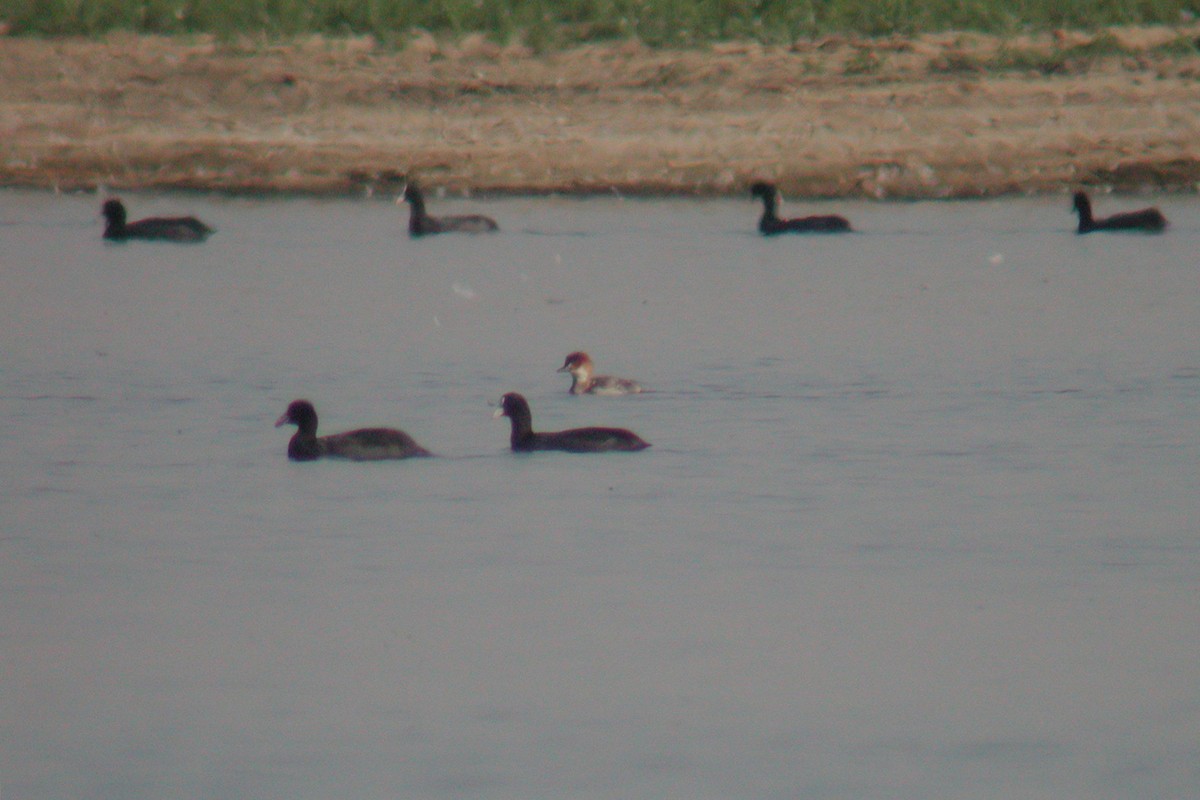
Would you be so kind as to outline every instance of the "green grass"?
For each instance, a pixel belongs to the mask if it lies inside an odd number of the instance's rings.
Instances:
[[[13,34],[34,36],[99,35],[118,30],[160,34],[210,33],[225,37],[249,33],[283,36],[306,34],[349,35],[371,34],[386,42],[396,41],[418,27],[438,35],[457,36],[478,32],[502,42],[520,39],[542,49],[608,39],[636,37],[653,46],[676,46],[735,39],[783,42],[838,32],[874,36],[952,30],[968,30],[996,33],[1064,27],[1092,30],[1112,25],[1177,23],[1200,14],[1200,0],[797,0],[0,0],[0,20],[7,22]]]

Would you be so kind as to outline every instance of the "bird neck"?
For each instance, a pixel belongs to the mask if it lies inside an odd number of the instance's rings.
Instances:
[[[318,459],[321,454],[321,446],[314,432],[310,431],[298,430],[289,441],[288,455],[291,460],[298,461],[306,461]]]
[[[420,195],[412,195],[408,200],[410,207],[409,231],[413,233],[422,233],[426,232],[427,227],[427,215],[423,199]]]
[[[763,214],[761,219],[763,223],[773,222],[778,220],[777,211],[777,196],[770,194],[762,194],[763,210]]]
[[[511,432],[510,441],[513,447],[517,447],[522,442],[527,440],[532,437],[533,433],[530,413],[526,410],[521,409],[510,414]]]
[[[1091,228],[1094,224],[1094,220],[1090,200],[1086,197],[1081,197],[1076,199],[1076,209],[1078,213],[1081,228]]]

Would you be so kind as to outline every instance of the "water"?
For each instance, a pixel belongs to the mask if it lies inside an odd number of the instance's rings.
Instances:
[[[6,800],[53,798],[831,798],[1192,798],[1200,781],[1200,301],[1198,199],[1157,197],[1175,226],[1166,236],[1074,236],[1066,198],[930,204],[836,204],[863,232],[849,237],[759,239],[752,201],[434,200],[437,211],[485,210],[506,228],[499,236],[409,241],[400,210],[386,202],[234,200],[199,196],[126,196],[132,215],[195,212],[220,232],[204,246],[100,242],[99,197],[0,192],[0,411],[0,792]],[[326,433],[369,424],[401,426],[442,459],[375,464],[289,464],[275,419],[296,396],[314,400]],[[641,454],[514,456],[489,404],[511,389],[528,395],[538,429],[597,424],[629,426],[655,445]],[[588,349],[602,371],[639,379],[656,391],[630,398],[572,398],[556,369],[573,349]]]

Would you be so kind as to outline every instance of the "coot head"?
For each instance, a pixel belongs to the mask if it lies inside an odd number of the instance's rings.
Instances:
[[[423,195],[420,189],[415,183],[410,182],[405,184],[404,189],[399,199],[399,202],[421,202],[423,199]]]
[[[113,198],[106,201],[102,207],[102,213],[106,220],[109,226],[117,227],[121,227],[125,225],[127,218],[126,208],[119,199]]]
[[[753,197],[758,197],[767,200],[773,200],[778,196],[778,191],[775,185],[771,183],[763,181],[755,181],[750,188],[750,192]]]
[[[302,433],[314,433],[317,427],[318,420],[315,408],[309,400],[299,399],[291,402],[284,413],[275,421],[275,427],[280,427],[286,424],[292,424],[297,426]]]
[[[511,392],[505,394],[501,397],[499,406],[493,414],[494,419],[505,415],[515,420],[529,419],[531,414],[528,402],[521,393]]]

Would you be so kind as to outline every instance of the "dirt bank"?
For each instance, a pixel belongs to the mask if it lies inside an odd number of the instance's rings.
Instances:
[[[409,173],[429,184],[478,192],[597,192],[717,194],[739,191],[754,177],[775,178],[792,196],[952,197],[1063,190],[1078,184],[1108,185],[1123,190],[1195,188],[1200,178],[1200,58],[1176,30],[1123,30],[1098,38],[1064,33],[1018,42],[949,34],[904,41],[822,40],[782,48],[737,43],[691,52],[657,52],[632,43],[592,46],[543,56],[473,38],[451,46],[420,37],[400,52],[364,39],[315,39],[281,45],[117,36],[104,41],[0,39],[0,184],[66,188],[170,188],[337,193],[392,190]]]

